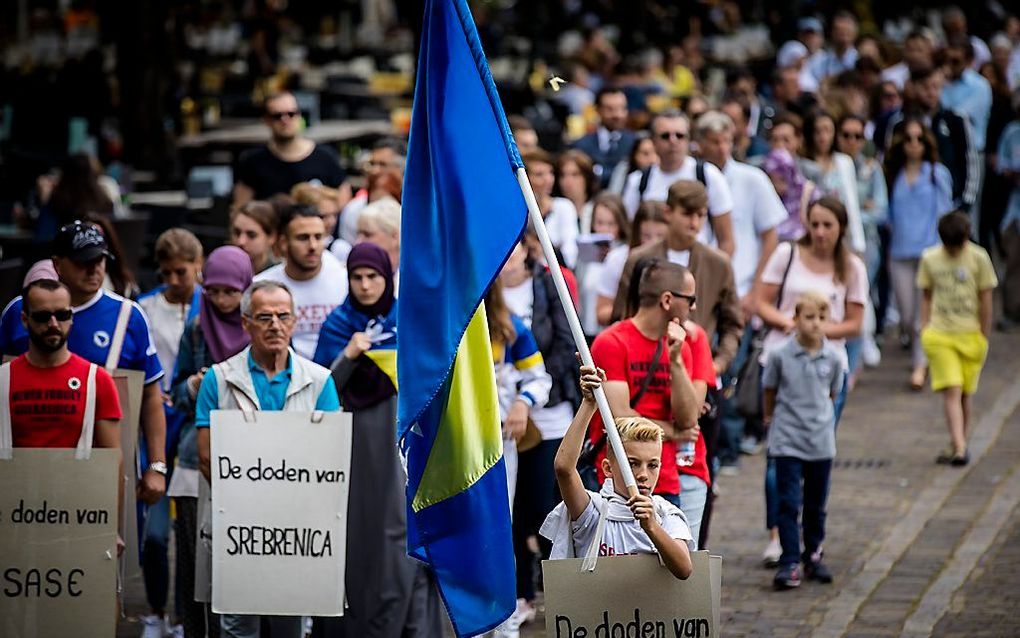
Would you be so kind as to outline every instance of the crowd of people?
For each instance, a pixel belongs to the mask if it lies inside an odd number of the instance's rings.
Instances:
[[[962,11],[947,9],[938,32],[922,27],[906,32],[899,50],[884,39],[862,34],[852,13],[799,19],[796,38],[780,44],[769,83],[742,67],[731,67],[719,92],[710,90],[687,47],[670,48],[670,73],[613,63],[612,45],[593,37],[575,52],[576,74],[550,98],[596,114],[591,130],[576,139],[547,141],[548,131],[521,113],[508,118],[597,368],[579,368],[568,319],[534,228],[526,228],[485,298],[497,382],[517,570],[517,609],[495,634],[510,638],[535,617],[542,557],[584,554],[607,507],[611,523],[598,553],[658,552],[679,579],[690,575],[689,549],[708,548],[716,477],[740,475],[740,456],[767,452],[764,561],[777,588],[795,588],[803,578],[832,582],[823,558],[826,503],[840,419],[857,379],[891,347],[909,349],[912,364],[903,386],[942,394],[949,444],[932,457],[945,466],[967,465],[971,406],[993,326],[993,290],[1001,289],[1000,329],[1013,330],[1020,320],[1020,22],[1011,16],[987,43],[969,32]],[[52,258],[35,265],[0,319],[0,351],[15,358],[16,383],[64,383],[93,364],[144,371],[139,500],[141,558],[149,607],[143,636],[257,636],[258,617],[217,616],[196,599],[195,568],[203,559],[197,511],[200,483],[209,477],[210,412],[218,408],[341,409],[354,413],[352,480],[372,483],[374,495],[352,490],[347,541],[347,609],[343,618],[313,622],[312,636],[437,636],[442,632],[437,591],[429,571],[404,555],[403,475],[396,443],[395,373],[401,242],[401,203],[406,143],[384,138],[365,152],[363,181],[348,179],[333,149],[303,137],[297,99],[282,91],[266,97],[263,116],[271,141],[242,155],[236,166],[227,244],[209,252],[187,229],[162,233],[152,250],[162,285],[140,295],[109,220],[118,201],[88,158],[72,157],[55,182],[41,181],[37,234],[53,236]],[[591,392],[602,384],[638,477],[638,497],[611,482],[619,473]],[[14,418],[14,445],[75,446],[80,428],[69,416],[57,424]],[[99,369],[96,445],[111,445],[109,429],[121,416],[103,369]],[[273,635],[301,636],[301,622],[266,618]],[[176,540],[173,614],[168,551],[171,528]]]

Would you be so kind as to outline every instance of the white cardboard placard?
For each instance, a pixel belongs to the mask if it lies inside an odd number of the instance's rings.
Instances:
[[[318,616],[341,616],[343,612],[347,514],[353,422],[349,413],[295,412],[245,412],[230,410],[211,412],[211,453],[213,546],[212,579],[213,610],[219,613]]]
[[[676,579],[659,561],[657,556],[647,554],[605,557],[599,557],[594,572],[581,571],[581,559],[546,560],[542,563],[546,602],[546,637],[551,638],[629,638],[633,637],[670,638],[712,638],[718,636],[722,559],[705,551],[692,552],[693,574],[686,580]]]
[[[118,495],[117,491],[119,450],[93,448],[89,460],[75,460],[74,449],[16,448],[12,459],[0,462],[0,636],[15,638],[43,636],[78,636],[84,638],[108,638],[116,633]]]

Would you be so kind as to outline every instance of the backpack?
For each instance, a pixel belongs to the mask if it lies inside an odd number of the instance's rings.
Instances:
[[[648,186],[652,167],[650,166],[641,171],[641,175],[638,187],[639,204],[644,201],[644,195]],[[705,161],[696,157],[696,180],[708,188],[705,172]],[[714,237],[715,233],[714,222],[710,214],[708,220]]]

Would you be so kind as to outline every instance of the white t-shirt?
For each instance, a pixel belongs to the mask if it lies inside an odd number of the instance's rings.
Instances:
[[[559,249],[565,264],[568,268],[574,268],[576,263],[578,253],[577,238],[579,231],[577,210],[570,200],[559,197],[553,197],[550,213],[545,218],[545,223],[552,245]]]
[[[314,356],[319,334],[320,327],[330,312],[344,301],[348,292],[348,281],[346,267],[328,251],[323,253],[320,272],[311,279],[303,281],[292,280],[285,272],[285,262],[272,267],[255,276],[254,281],[270,280],[285,284],[293,295],[297,319],[292,337],[292,346],[300,356],[310,359]]]
[[[555,405],[533,409],[530,415],[544,440],[558,439],[563,437],[573,417],[572,405],[567,401],[563,401]],[[530,330],[533,316],[534,294],[533,282],[530,277],[523,283],[515,287],[503,286],[504,300],[510,312],[518,316]]]
[[[687,267],[689,267],[690,257],[690,250],[679,251],[671,249],[667,249],[667,260],[671,263]]]
[[[776,306],[783,315],[793,318],[797,299],[805,292],[812,291],[822,294],[829,302],[829,322],[840,323],[846,318],[846,307],[849,302],[864,305],[869,293],[869,287],[866,268],[862,260],[855,255],[850,255],[850,270],[847,274],[848,283],[837,283],[832,273],[821,274],[813,272],[806,267],[800,257],[803,248],[797,247],[796,255],[790,263],[791,244],[786,243],[780,245],[772,254],[762,272],[761,279],[765,284],[782,285],[785,268],[790,264],[781,299],[777,299]],[[764,366],[769,353],[787,341],[791,337],[777,330],[770,330],[763,343],[761,361]],[[848,368],[844,338],[828,340],[840,354],[844,368]]]
[[[678,180],[697,180],[696,159],[688,156],[684,161],[680,169],[666,174],[657,165],[651,168],[647,186],[643,196],[643,200],[666,201],[669,187]],[[733,199],[728,185],[722,173],[712,164],[705,162],[704,169],[710,216],[719,216],[731,212],[733,208]],[[623,199],[629,218],[633,219],[642,200],[639,192],[642,171],[635,171],[628,177],[623,193]],[[697,240],[705,244],[715,246],[716,242],[710,223],[704,223]]]
[[[190,307],[190,303],[180,304],[171,304],[161,292],[141,298],[138,302],[148,318],[154,343],[159,361],[165,373],[161,380],[162,389],[167,392],[172,382],[181,339]]]
[[[628,245],[621,245],[611,249],[602,264],[603,266],[599,278],[597,292],[599,296],[615,299],[618,289],[620,280],[628,257],[630,249]]]
[[[639,520],[632,518],[625,520],[616,520],[612,517],[607,517],[598,556],[608,556],[634,554],[657,554],[657,550],[646,532],[642,529]],[[575,555],[584,556],[595,537],[598,525],[599,513],[594,501],[595,498],[603,498],[600,494],[592,495],[588,505],[577,520],[571,522]],[[687,542],[692,541],[692,535],[680,509],[666,502],[667,513],[660,522],[669,537]]]
[[[777,226],[787,218],[787,212],[767,175],[761,169],[731,159],[724,167],[723,173],[730,187],[734,202],[733,212],[731,216],[734,237],[735,251],[731,261],[738,295],[742,297],[749,292],[753,284],[754,276],[761,254],[760,234]]]

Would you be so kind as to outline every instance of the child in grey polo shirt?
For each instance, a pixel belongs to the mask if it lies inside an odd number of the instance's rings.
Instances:
[[[774,584],[780,590],[799,586],[801,582],[801,561],[808,579],[830,584],[833,576],[821,561],[820,550],[823,539],[831,468],[835,452],[835,420],[833,399],[839,394],[845,375],[841,356],[825,339],[823,330],[830,306],[825,296],[809,291],[797,300],[794,317],[795,336],[770,354],[763,375],[764,423],[768,429],[768,454],[775,462],[779,497],[778,524],[782,553]],[[804,551],[801,555],[798,515],[803,505]]]

